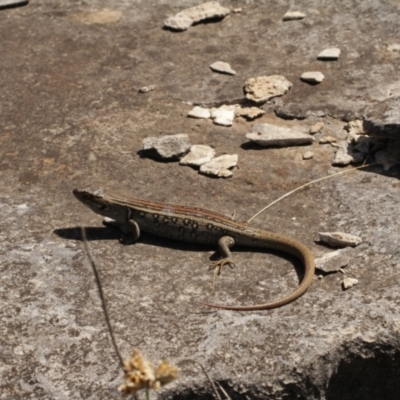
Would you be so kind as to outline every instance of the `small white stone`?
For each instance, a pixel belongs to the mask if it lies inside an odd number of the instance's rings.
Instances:
[[[346,277],[348,278],[344,278],[342,282],[343,287],[345,290],[352,287],[353,286],[358,284],[359,283],[358,279],[354,278]]]
[[[238,155],[234,154],[235,155],[224,155],[217,157],[213,159],[209,162],[200,166],[200,173],[207,175],[226,178],[230,177],[234,174],[229,170],[237,165],[238,159]]]
[[[292,83],[287,80],[284,76],[278,75],[272,75],[270,76],[262,76],[248,79],[245,84],[246,97],[251,100],[257,103],[261,103],[266,101],[274,97],[281,96],[285,94],[291,87]]]
[[[188,165],[198,167],[212,160],[215,154],[215,150],[209,146],[203,145],[193,145],[190,149],[189,153],[180,160],[179,164],[184,165]]]
[[[340,49],[338,48],[327,48],[318,54],[317,59],[324,60],[337,60],[339,57],[340,53]]]
[[[319,139],[319,144],[330,144],[338,142],[336,141],[338,140],[334,137],[330,136],[325,136]]]
[[[319,122],[317,123],[312,126],[311,127],[309,133],[311,134],[315,134],[317,133],[323,128],[324,124],[323,122]]]
[[[155,85],[152,85],[148,86],[144,86],[139,89],[139,93],[147,93],[154,90],[155,89]]]
[[[211,117],[213,120],[215,124],[225,126],[232,126],[235,114],[235,106],[222,105],[221,107],[217,108],[212,108],[211,111]]]
[[[189,117],[201,119],[207,119],[211,117],[211,113],[209,109],[200,107],[199,106],[195,106],[188,114],[187,116]]]
[[[253,120],[265,114],[265,110],[263,110],[257,107],[243,107],[245,108],[238,107],[235,111],[235,115],[243,117],[249,120]]]
[[[234,8],[233,11],[232,9],[233,13],[241,13],[242,12],[242,8],[240,7],[236,7],[238,8]]]
[[[213,18],[222,18],[229,14],[230,10],[222,6],[216,1],[211,1],[192,7],[188,8],[178,13],[174,16],[167,19],[164,23],[165,27],[179,31],[182,31],[187,29],[192,25],[203,20]]]
[[[304,153],[302,157],[303,157],[304,160],[312,159],[314,157],[314,153],[312,151],[308,151]]]
[[[283,17],[283,21],[298,20],[302,19],[307,15],[298,11],[288,11]]]
[[[341,232],[318,232],[320,242],[326,243],[330,246],[335,247],[347,247],[349,246],[354,247],[362,243],[362,239],[360,237],[353,235]]]
[[[262,146],[282,146],[280,147],[288,146],[308,144],[312,143],[314,139],[312,136],[303,133],[297,132],[289,128],[283,128],[268,124],[257,124],[259,125],[254,125],[251,133],[246,134],[246,137]]]
[[[217,61],[210,65],[209,67],[214,71],[227,74],[234,75],[236,74],[236,70],[235,72],[228,63],[220,61]]]
[[[324,77],[324,76],[321,72],[317,71],[310,71],[308,72],[304,72],[301,76],[301,80],[311,83],[320,83],[323,81]]]

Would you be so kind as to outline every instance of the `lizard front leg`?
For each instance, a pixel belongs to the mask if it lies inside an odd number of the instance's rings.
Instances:
[[[231,268],[235,267],[230,250],[230,248],[235,245],[235,241],[232,237],[228,236],[222,236],[218,241],[218,249],[220,254],[223,258],[219,260],[212,262],[209,269],[216,269],[218,275],[220,275],[223,265],[227,265]]]
[[[124,236],[125,244],[131,244],[135,242],[139,239],[140,235],[140,228],[136,221],[132,219],[124,222],[119,222],[109,218],[103,219],[103,225],[107,226],[116,227],[120,229]]]

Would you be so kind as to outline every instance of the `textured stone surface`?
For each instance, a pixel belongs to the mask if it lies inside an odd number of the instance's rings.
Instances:
[[[154,157],[162,159],[170,160],[172,159],[177,160],[186,154],[190,150],[191,146],[189,138],[187,134],[177,134],[175,135],[168,135],[160,137],[161,138],[151,137],[145,138],[143,141],[143,151],[147,154]]]
[[[112,191],[145,199],[206,208],[244,221],[287,192],[313,180],[347,169],[331,167],[335,147],[323,146],[260,149],[244,139],[253,124],[240,118],[231,128],[220,127],[207,120],[185,118],[190,107],[181,101],[218,102],[243,98],[243,82],[250,76],[282,74],[294,83],[290,91],[266,104],[260,121],[305,132],[317,121],[324,121],[323,134],[333,136],[343,131],[343,120],[363,115],[366,107],[400,93],[396,76],[400,52],[387,46],[399,43],[400,24],[397,1],[301,1],[308,17],[292,23],[281,22],[289,3],[263,0],[240,2],[244,13],[232,15],[217,23],[198,24],[179,34],[161,28],[164,19],[200,2],[196,0],[157,1],[82,1],[47,0],[0,12],[0,138],[0,277],[0,398],[5,399],[118,399],[122,373],[107,332],[93,275],[81,243],[78,226],[86,226],[91,252],[97,261],[116,339],[124,358],[137,346],[155,365],[165,358],[182,369],[179,380],[162,390],[159,399],[212,399],[212,390],[198,363],[202,363],[212,379],[223,386],[232,399],[397,399],[400,392],[400,323],[399,230],[400,166],[385,172],[379,164],[314,183],[279,202],[252,221],[252,225],[298,238],[318,257],[329,250],[312,242],[317,231],[345,231],[362,237],[366,245],[345,268],[346,275],[359,280],[359,284],[344,292],[341,287],[342,274],[334,273],[313,281],[309,291],[297,301],[276,310],[239,313],[204,309],[197,301],[251,304],[279,298],[296,288],[303,270],[297,261],[282,253],[233,248],[235,270],[224,269],[212,292],[213,273],[207,270],[216,248],[190,245],[143,235],[134,246],[119,244],[120,233],[102,226],[101,218],[76,201],[71,192],[74,187],[106,186]],[[211,144],[218,152],[239,155],[240,165],[231,179],[211,179],[190,168],[141,157],[142,139],[176,132],[187,132],[192,143]],[[338,44],[343,50],[338,62],[324,63],[314,58],[323,47]],[[216,59],[229,60],[240,75],[211,74],[207,66]],[[297,79],[306,70],[320,70],[327,77],[321,85],[310,86]],[[293,115],[310,115],[306,120],[281,121],[274,113],[290,104]],[[143,84],[156,84],[158,89],[145,95],[136,92]],[[122,15],[115,23],[104,13],[105,7]],[[302,161],[302,155],[308,148],[316,154],[312,162]],[[87,24],[87,15],[100,13],[95,24]],[[326,118],[312,116],[322,110]]]
[[[298,145],[311,144],[315,139],[310,135],[295,131],[289,128],[285,128],[272,125],[268,124],[258,124],[254,125],[251,133],[246,134],[246,138],[250,139],[250,140],[255,142],[261,146],[294,146]]]
[[[396,139],[400,138],[400,97],[393,97],[378,103],[370,106],[363,117],[363,127],[368,134],[378,137],[387,137]]]
[[[197,167],[210,161],[211,161],[215,154],[215,150],[209,146],[203,145],[193,145],[190,149],[189,153],[183,157],[180,161],[180,165],[188,165]]]
[[[275,97],[284,95],[288,91],[292,85],[284,76],[278,75],[273,75],[269,76],[261,76],[253,78],[248,79],[245,84],[246,97],[251,100],[257,103],[262,103],[270,99]]]
[[[222,18],[229,14],[230,10],[222,6],[216,1],[211,1],[192,7],[186,9],[180,12],[174,16],[165,20],[164,25],[166,27],[174,30],[181,31],[188,29],[192,25],[201,21],[214,18]]]
[[[200,173],[211,176],[225,178],[231,177],[234,173],[230,170],[237,165],[238,159],[238,155],[234,154],[232,155],[224,155],[217,157],[206,163],[201,165],[200,169]]]

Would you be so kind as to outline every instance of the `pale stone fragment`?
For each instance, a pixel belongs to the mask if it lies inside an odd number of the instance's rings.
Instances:
[[[217,108],[212,108],[211,111],[211,117],[213,120],[215,124],[225,126],[231,126],[233,123],[234,118],[235,114],[235,106],[222,105],[221,107]]]
[[[308,160],[313,158],[314,157],[314,153],[312,151],[308,151],[304,153],[302,157],[304,160]]]
[[[152,156],[162,159],[179,159],[187,153],[190,149],[191,145],[187,134],[178,134],[176,135],[171,135],[163,136],[158,138],[154,137],[148,137],[143,140],[143,151]]]
[[[309,133],[311,134],[315,134],[317,133],[323,128],[324,124],[323,122],[317,122],[317,123],[313,125],[310,129]]]
[[[298,20],[302,19],[307,15],[298,11],[288,11],[283,17],[283,21]]]
[[[344,127],[344,128],[348,133],[351,138],[356,138],[361,135],[365,135],[366,133],[364,130],[363,124],[362,120],[358,119],[357,119],[347,123]]]
[[[337,60],[339,57],[340,53],[340,49],[338,48],[327,48],[318,54],[317,59],[324,60]]]
[[[257,107],[243,107],[245,108],[238,107],[235,111],[235,115],[243,117],[249,120],[253,120],[265,114],[265,110],[263,110]]]
[[[337,139],[335,137],[329,136],[325,136],[319,139],[319,144],[331,144],[337,142]]]
[[[314,84],[323,82],[324,76],[321,72],[317,71],[308,71],[310,72],[305,72],[301,75],[300,79],[304,81],[310,83],[314,83]]]
[[[358,284],[359,283],[358,279],[354,278],[346,277],[348,278],[344,278],[342,282],[343,288],[344,290],[351,288],[353,286]]]
[[[238,8],[233,8],[232,12],[233,11],[235,13],[241,13],[242,12],[242,8],[240,7],[236,7]]]
[[[266,101],[274,97],[281,96],[285,94],[289,90],[292,85],[286,78],[280,75],[273,75],[269,76],[262,76],[248,79],[245,84],[246,97],[251,100],[257,103],[261,103]]]
[[[179,164],[183,165],[187,165],[191,166],[198,167],[212,160],[215,154],[215,150],[209,146],[203,145],[193,145],[190,149],[189,153],[184,156],[180,161]]]
[[[235,155],[224,155],[217,157],[213,159],[209,162],[201,165],[200,169],[200,173],[207,175],[226,178],[230,177],[234,174],[229,170],[237,165],[238,159],[238,155],[234,154]]]
[[[188,114],[187,116],[189,117],[201,119],[207,119],[211,117],[211,113],[209,109],[200,107],[199,106],[195,106]]]
[[[362,239],[360,237],[353,235],[341,232],[318,232],[320,242],[326,243],[330,246],[335,247],[347,247],[349,246],[354,247],[362,243]]]
[[[211,1],[192,7],[188,8],[178,13],[174,16],[169,18],[164,22],[164,26],[173,30],[182,31],[187,29],[193,24],[207,19],[216,18],[222,18],[229,14],[230,10],[222,6],[216,1]]]
[[[344,141],[338,144],[338,149],[335,155],[335,157],[332,163],[332,165],[341,166],[345,166],[355,161],[351,150],[347,142],[345,141]]]
[[[220,61],[216,61],[218,62],[215,62],[209,66],[212,70],[218,72],[233,75],[237,74],[236,73],[231,67],[229,63],[224,62]]]
[[[278,127],[273,125],[267,124],[257,124],[259,125],[254,125],[251,133],[246,134],[246,137],[251,140],[262,146],[282,146],[280,147],[288,146],[310,144],[313,142],[314,138],[307,134],[297,132],[289,128]]]
[[[139,93],[147,93],[154,90],[155,89],[155,85],[152,85],[148,86],[144,86],[139,89]]]
[[[346,267],[349,263],[355,250],[348,248],[345,249],[342,249],[330,252],[323,255],[321,257],[315,258],[315,267],[323,271],[328,273],[333,272],[338,272],[341,268]]]

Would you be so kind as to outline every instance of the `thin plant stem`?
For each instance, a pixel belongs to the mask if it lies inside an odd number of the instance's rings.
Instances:
[[[305,187],[320,181],[334,177],[334,176],[350,172],[358,169],[365,168],[369,166],[375,165],[378,163],[374,163],[370,164],[364,165],[335,173],[312,181],[300,186],[293,190],[287,193],[271,203],[262,209],[250,218],[247,222],[248,223],[250,222],[259,215],[273,205],[283,199],[300,190]]]
[[[99,274],[93,258],[92,257],[90,252],[86,235],[86,231],[84,227],[80,227],[81,231],[82,238],[86,252],[91,264],[97,285],[99,293],[104,314],[110,335],[115,351],[120,362],[122,368],[124,369],[124,364],[123,359],[119,351],[114,335],[106,305],[106,302]]]

